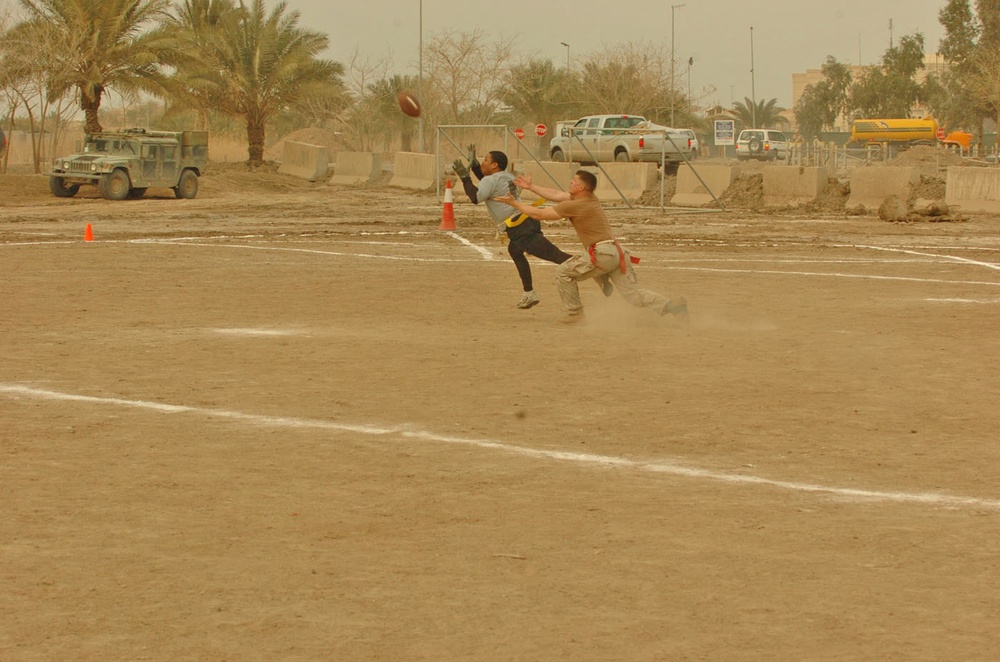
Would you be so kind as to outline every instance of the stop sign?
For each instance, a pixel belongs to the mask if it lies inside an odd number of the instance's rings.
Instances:
[[[524,136],[524,130],[521,128],[516,128],[514,131],[514,135],[515,135],[517,139],[521,140]]]
[[[543,124],[537,124],[535,128],[535,132],[538,137],[544,137],[547,132],[547,127]]]
[[[938,128],[936,132],[936,136],[938,140],[943,140],[946,136],[946,132],[944,128]]]

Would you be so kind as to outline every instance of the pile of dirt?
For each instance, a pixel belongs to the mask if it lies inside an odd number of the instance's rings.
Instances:
[[[325,146],[329,149],[331,156],[339,151],[348,149],[341,137],[340,133],[332,130],[315,127],[311,127],[298,130],[284,136],[276,142],[265,149],[264,156],[266,160],[279,161],[281,160],[285,142],[290,141],[320,146]]]
[[[720,197],[721,202],[728,208],[760,209],[763,204],[763,174],[759,172],[747,173],[740,174],[737,178]]]
[[[642,207],[659,207],[661,203],[661,190],[659,178],[650,187],[645,190],[639,199],[636,204]],[[675,194],[676,190],[677,176],[667,176],[663,183],[662,200],[668,204]]]
[[[258,167],[252,168],[245,163],[221,162],[210,162],[203,175],[207,182],[211,194],[228,193],[251,190],[265,190],[271,192],[291,192],[315,187],[315,183],[300,178],[277,173],[281,163],[268,160]]]
[[[899,153],[889,164],[898,167],[916,167],[920,173],[921,177],[938,178],[946,171],[947,167],[963,165],[963,157],[956,152],[931,146],[915,146]]]
[[[911,197],[915,199],[944,200],[946,192],[946,182],[945,178],[938,176],[929,176],[921,175],[919,184],[913,187]]]

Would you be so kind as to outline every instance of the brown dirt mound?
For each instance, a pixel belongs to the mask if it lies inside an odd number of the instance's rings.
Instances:
[[[298,130],[284,136],[279,140],[265,149],[265,159],[280,161],[285,142],[289,140],[313,145],[326,146],[330,150],[331,156],[337,151],[346,149],[346,145],[341,139],[340,134],[333,130],[315,127],[310,127]]]

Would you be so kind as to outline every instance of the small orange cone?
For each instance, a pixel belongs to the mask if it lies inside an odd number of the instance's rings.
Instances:
[[[456,230],[451,180],[447,179],[441,223],[438,230]]]
[[[85,228],[84,237],[84,242],[92,242],[94,238],[93,237],[93,232],[91,224],[88,223]]]

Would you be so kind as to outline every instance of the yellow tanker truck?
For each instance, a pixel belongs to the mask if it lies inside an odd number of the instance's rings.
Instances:
[[[857,119],[853,121],[850,142],[857,143],[888,143],[896,145],[932,145],[957,146],[964,150],[969,148],[972,138],[970,133],[962,131],[952,131],[939,140],[937,136],[939,125],[934,118],[920,119],[900,119]]]

